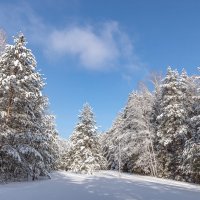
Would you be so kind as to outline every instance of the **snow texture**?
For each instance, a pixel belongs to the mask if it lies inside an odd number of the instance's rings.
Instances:
[[[93,171],[102,169],[106,169],[106,161],[102,154],[100,145],[98,141],[96,123],[94,119],[94,115],[92,111],[92,109],[88,103],[86,103],[83,107],[83,108],[79,117],[79,121],[75,128],[75,129],[72,135],[69,140],[70,144],[69,150],[64,160],[66,160],[66,168],[64,169],[69,170],[78,173],[89,173],[89,174],[93,173]]]
[[[52,180],[47,180],[32,182],[14,183],[2,185],[0,187],[0,200],[45,200],[62,200],[66,199],[73,200],[78,200],[82,199],[87,200],[170,200],[174,199],[179,200],[198,200],[200,195],[200,186],[192,184],[156,178],[135,175],[123,174],[119,177],[119,173],[112,171],[105,171],[97,172],[93,175],[79,174],[68,173],[70,172],[59,171],[52,174]]]
[[[58,148],[56,142],[57,136],[57,132],[55,129],[54,116],[48,114],[48,98],[42,95],[42,92],[45,84],[42,75],[37,71],[36,66],[37,63],[30,49],[26,48],[26,41],[24,36],[21,32],[17,37],[14,38],[14,45],[6,45],[2,55],[0,57],[0,182],[14,180],[20,180],[25,177],[32,176],[33,180],[39,176],[48,176],[48,172],[55,168],[56,161],[58,158]]]

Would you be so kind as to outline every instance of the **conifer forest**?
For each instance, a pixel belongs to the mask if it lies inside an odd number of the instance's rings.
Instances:
[[[27,42],[25,36],[21,33],[14,37],[14,44],[6,44],[2,31],[1,36],[0,47],[0,183],[4,182],[36,180],[40,177],[50,177],[51,172],[57,170],[62,170],[84,174],[93,174],[93,172],[101,170],[112,170],[169,179],[194,183],[200,183],[200,78],[199,74],[188,75],[186,70],[178,71],[171,67],[167,67],[167,72],[163,77],[154,75],[151,79],[154,86],[152,90],[148,89],[148,85],[141,84],[137,91],[134,91],[127,95],[127,102],[123,109],[119,111],[110,129],[100,134],[92,107],[87,103],[84,104],[82,109],[78,116],[77,123],[69,139],[62,139],[55,127],[55,116],[50,114],[48,97],[43,94],[44,87],[49,87],[45,83],[44,76],[40,74],[35,57],[32,52],[27,46]]]

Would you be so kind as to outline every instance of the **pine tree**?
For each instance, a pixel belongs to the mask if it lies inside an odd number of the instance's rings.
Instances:
[[[185,69],[183,69],[181,74],[179,78],[179,86],[182,93],[182,100],[185,111],[186,109],[187,115],[187,121],[188,125],[189,123],[190,118],[194,115],[194,108],[195,100],[195,96],[197,96],[196,80],[192,75],[191,77],[187,75],[187,73]],[[188,133],[189,135],[189,132]]]
[[[105,169],[106,165],[106,161],[102,154],[100,145],[98,140],[96,123],[94,119],[94,115],[92,111],[92,108],[88,105],[90,104],[84,104],[83,108],[79,117],[79,121],[75,128],[74,132],[70,138],[69,145],[69,150],[67,154],[67,170],[70,170],[74,172],[81,173],[91,173],[96,170]]]
[[[0,132],[0,168],[3,179],[22,178],[26,176],[31,176],[33,180],[40,175],[47,175],[51,165],[54,162],[52,158],[53,154],[49,142],[53,142],[52,138],[54,134],[51,129],[53,128],[48,125],[51,120],[46,112],[48,104],[48,99],[42,95],[42,90],[45,84],[44,84],[42,76],[36,70],[36,61],[30,49],[26,49],[26,41],[22,33],[19,36],[14,38],[14,45],[6,45],[5,49],[0,58]]]
[[[190,109],[189,110],[189,114],[188,125],[189,129],[186,143],[185,144],[183,154],[183,163],[181,167],[184,179],[187,181],[196,183],[200,183],[200,105],[200,97],[199,80],[200,80],[198,76],[194,77],[188,77],[185,71],[182,74],[182,80],[185,84],[185,106]]]
[[[158,129],[157,132],[157,148],[160,173],[160,176],[180,180],[181,176],[180,169],[182,157],[182,153],[187,136],[188,131],[187,122],[187,111],[184,104],[184,100],[185,96],[182,89],[182,85],[180,81],[178,72],[175,70],[173,70],[169,67],[165,78],[162,83],[161,88],[160,110],[160,114],[157,118]]]

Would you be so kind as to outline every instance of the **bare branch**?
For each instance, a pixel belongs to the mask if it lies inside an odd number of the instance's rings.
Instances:
[[[162,77],[161,73],[152,72],[150,75],[150,79],[151,81],[154,85],[156,87],[160,85],[162,78]]]

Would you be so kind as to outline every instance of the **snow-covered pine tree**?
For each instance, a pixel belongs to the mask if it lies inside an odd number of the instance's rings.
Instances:
[[[167,75],[162,82],[161,87],[160,111],[160,115],[157,118],[157,125],[158,123],[157,132],[157,147],[156,147],[158,154],[158,159],[160,172],[160,176],[180,180],[181,178],[181,174],[180,169],[182,157],[182,153],[187,136],[188,129],[187,124],[187,115],[188,113],[185,107],[184,103],[185,95],[182,89],[182,85],[180,81],[178,72],[175,70],[173,70],[169,67],[167,71]]]
[[[94,115],[92,111],[92,109],[88,103],[84,104],[83,108],[79,117],[79,121],[75,128],[75,129],[70,138],[69,145],[69,150],[67,154],[68,159],[67,164],[67,170],[69,170],[78,173],[91,173],[96,170],[105,169],[106,167],[106,160],[103,156],[100,145],[98,140],[96,123],[94,119]]]
[[[181,167],[182,171],[182,175],[186,181],[197,183],[200,183],[200,105],[200,85],[199,87],[200,81],[200,77],[196,76],[188,77],[185,71],[183,71],[181,78],[183,83],[185,83],[185,106],[190,109],[190,113],[188,121],[188,124],[189,128],[188,133],[187,140],[184,147],[183,156],[183,162]]]
[[[44,83],[41,75],[36,70],[36,61],[30,49],[26,49],[26,42],[23,34],[18,34],[20,35],[14,38],[14,45],[6,45],[5,49],[0,58],[0,132],[0,167],[2,179],[6,180],[15,178],[17,179],[30,176],[34,179],[41,175],[47,175],[49,169],[46,165],[51,166],[53,161],[52,156],[53,156],[51,148],[49,146],[49,141],[52,140],[51,135],[54,135],[48,124],[51,120],[47,118],[46,109],[48,105],[48,99],[42,95],[42,90],[45,84]]]
[[[194,114],[194,109],[195,99],[198,95],[197,90],[197,84],[195,76],[188,76],[186,70],[184,69],[183,68],[182,72],[179,77],[179,86],[182,93],[182,99],[184,107],[185,110],[186,108],[187,116],[187,123],[189,124],[190,119]],[[190,137],[189,130],[188,131],[188,138]]]

